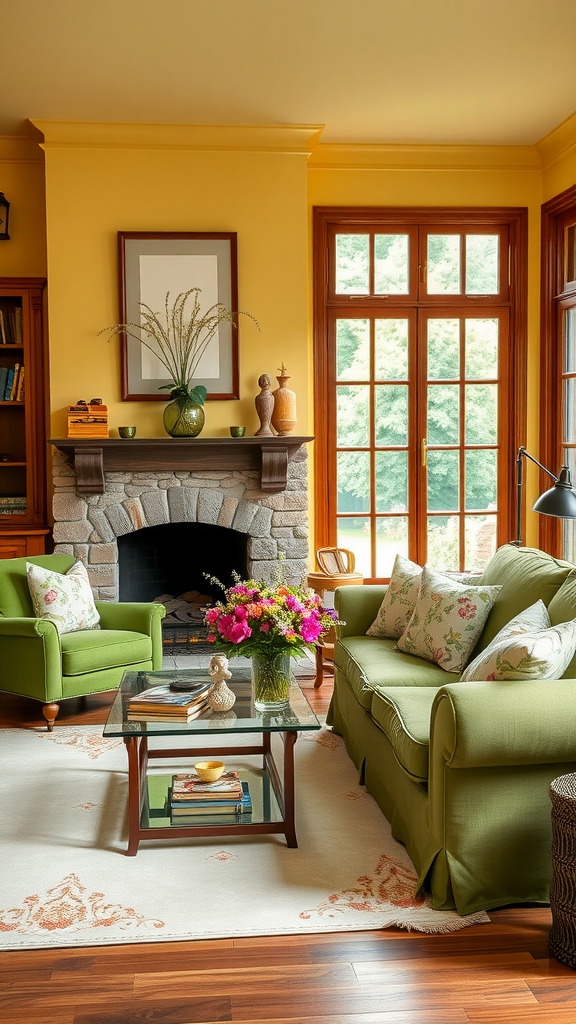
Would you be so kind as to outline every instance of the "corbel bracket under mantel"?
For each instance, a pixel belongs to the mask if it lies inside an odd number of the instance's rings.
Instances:
[[[260,489],[266,493],[277,493],[286,489],[288,464],[302,445],[312,441],[312,436],[284,436],[231,438],[167,438],[131,439],[63,438],[51,439],[50,443],[67,456],[76,473],[78,495],[103,494],[105,489],[104,472],[140,472],[170,470],[174,471],[249,470],[260,472]]]

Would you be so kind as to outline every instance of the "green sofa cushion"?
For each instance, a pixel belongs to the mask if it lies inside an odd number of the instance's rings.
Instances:
[[[393,749],[396,758],[403,769],[414,779],[419,782],[426,782],[428,777],[428,760],[431,708],[440,686],[419,686],[403,687],[384,686],[375,690],[372,701],[371,717],[386,735]],[[445,677],[452,674],[444,672]]]
[[[411,687],[427,687],[436,688],[449,682],[457,681],[460,675],[447,672],[422,658],[393,650],[397,640],[362,636],[360,637],[345,637],[335,645],[335,664],[345,675],[359,703],[367,710],[371,709],[374,689],[386,686]]]
[[[62,661],[62,676],[73,676],[105,669],[126,666],[152,660],[152,643],[150,638],[144,634],[125,630],[103,630],[93,629],[73,632],[61,635]]]
[[[29,591],[26,569],[26,561],[63,574],[67,572],[76,560],[72,555],[49,555],[0,560],[0,614],[8,618],[29,617],[34,617],[34,610]]]
[[[499,548],[488,564],[477,584],[484,585],[500,585],[501,589],[492,608],[483,631],[472,654],[471,659],[485,649],[498,632],[516,615],[540,599],[548,606],[574,567],[569,563],[555,558],[538,549],[522,548],[509,544]]]

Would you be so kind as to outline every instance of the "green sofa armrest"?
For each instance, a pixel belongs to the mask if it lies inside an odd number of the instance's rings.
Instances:
[[[340,637],[364,635],[376,617],[379,607],[388,588],[387,585],[362,585],[337,588],[335,592],[335,608],[339,618],[344,623],[336,629]]]
[[[158,670],[162,668],[162,620],[166,614],[166,610],[163,605],[155,602],[145,603],[101,602],[97,601],[96,606],[100,616],[100,626],[104,629],[128,630],[142,633],[150,637],[152,641],[152,651],[153,669]]]
[[[46,703],[57,702],[62,696],[61,653],[59,636],[54,623],[46,620],[29,617],[0,617],[0,688],[6,691],[32,697]]]
[[[576,679],[534,680],[495,681],[447,684],[438,691],[432,708],[430,746],[433,761],[441,756],[450,769],[502,767],[576,761]]]

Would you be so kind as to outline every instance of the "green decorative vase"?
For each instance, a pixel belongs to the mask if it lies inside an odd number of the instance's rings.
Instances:
[[[289,689],[292,675],[290,661],[290,655],[286,653],[272,654],[267,652],[253,655],[251,661],[253,698],[255,709],[265,712],[271,712],[286,708],[289,704]]]
[[[179,397],[168,403],[163,412],[163,421],[166,432],[173,437],[196,437],[201,431],[205,422],[205,414],[203,406],[199,404],[189,397]]]

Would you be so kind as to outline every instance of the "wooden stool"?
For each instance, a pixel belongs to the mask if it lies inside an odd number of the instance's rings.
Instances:
[[[329,548],[318,549],[317,556],[318,563],[324,571],[309,573],[307,577],[307,585],[317,593],[325,604],[324,594],[333,592],[339,587],[351,585],[362,585],[364,581],[363,574],[354,571],[354,554],[347,549]],[[331,628],[324,638],[316,645],[316,673],[314,688],[318,688],[322,682],[325,661],[332,661],[335,638],[335,629]]]

